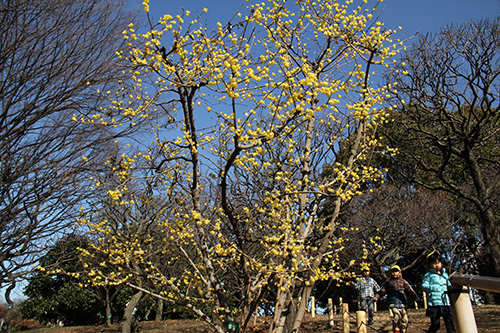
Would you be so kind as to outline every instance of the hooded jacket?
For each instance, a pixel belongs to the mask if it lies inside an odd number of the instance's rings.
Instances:
[[[448,296],[445,292],[447,291],[447,288],[450,284],[448,280],[448,275],[445,268],[443,267],[440,274],[434,269],[430,269],[424,276],[422,283],[422,290],[427,293],[427,302],[428,306],[449,306],[450,304]]]

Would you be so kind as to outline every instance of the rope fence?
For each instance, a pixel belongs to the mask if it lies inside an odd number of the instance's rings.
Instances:
[[[455,273],[450,276],[449,280],[452,285],[447,289],[454,315],[456,333],[476,333],[478,332],[471,301],[469,294],[469,287],[485,291],[500,293],[500,278],[469,275],[464,275]],[[367,325],[366,311],[358,310],[355,317],[349,311],[349,304],[340,297],[338,309],[331,298],[328,299],[329,326],[335,327],[334,315],[338,310],[341,314],[342,322],[342,329],[344,333],[349,333],[351,328],[350,320],[353,319],[356,323],[356,332],[361,333],[366,333],[368,328],[371,331],[377,331]],[[316,313],[315,302],[315,298],[311,297],[311,315],[314,319]],[[427,296],[425,292],[423,295],[423,307],[427,310]],[[415,308],[418,309],[418,303],[415,301]],[[360,308],[358,298],[358,309]],[[390,308],[389,310],[391,317],[392,315]],[[375,306],[375,312],[377,311]]]

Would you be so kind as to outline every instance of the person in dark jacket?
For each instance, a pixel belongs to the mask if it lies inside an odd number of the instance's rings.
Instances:
[[[415,292],[408,282],[402,278],[400,266],[394,264],[390,269],[390,278],[383,285],[377,294],[377,299],[379,299],[385,295],[387,295],[387,299],[389,306],[393,314],[392,324],[394,333],[406,333],[408,325],[408,317],[406,309],[408,306],[408,299],[410,298],[415,299],[417,296]]]
[[[428,332],[430,333],[434,333],[438,331],[440,327],[440,318],[443,317],[447,333],[455,333],[453,315],[448,296],[446,293],[449,284],[448,275],[442,263],[442,259],[438,251],[432,251],[427,257],[427,263],[429,270],[425,275],[422,282],[422,290],[427,293],[427,308],[426,315],[432,320]]]

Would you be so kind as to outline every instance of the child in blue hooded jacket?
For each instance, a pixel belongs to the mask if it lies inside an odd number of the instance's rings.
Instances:
[[[428,306],[426,314],[431,319],[431,323],[428,332],[433,333],[438,331],[440,327],[440,318],[443,317],[447,333],[454,333],[455,331],[453,315],[448,296],[446,292],[449,284],[447,271],[443,266],[441,257],[438,251],[432,251],[427,257],[427,263],[429,270],[425,275],[422,282],[422,290],[427,293],[427,302]]]

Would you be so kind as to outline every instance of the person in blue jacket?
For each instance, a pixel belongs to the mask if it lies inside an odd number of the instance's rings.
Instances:
[[[438,251],[432,251],[427,257],[428,272],[425,275],[422,282],[422,290],[427,293],[427,303],[428,305],[426,315],[432,320],[428,332],[430,333],[434,333],[438,331],[440,327],[440,318],[442,317],[444,321],[447,333],[454,333],[455,331],[453,315],[448,296],[446,292],[449,284],[448,278],[448,274],[443,266],[441,257]]]

